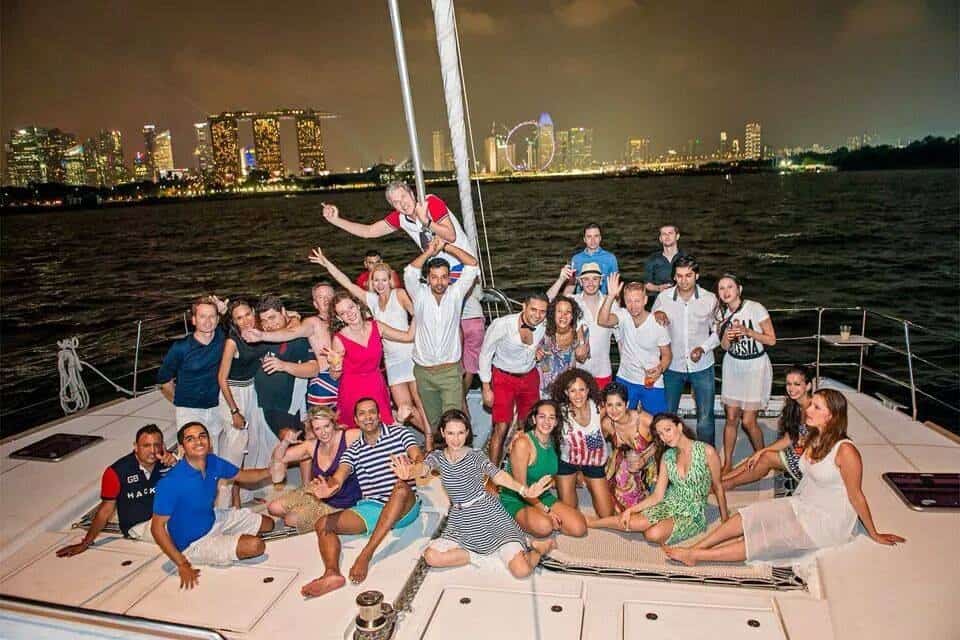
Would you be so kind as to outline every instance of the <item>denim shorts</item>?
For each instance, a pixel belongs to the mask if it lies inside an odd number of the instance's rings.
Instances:
[[[572,475],[581,470],[585,478],[596,479],[601,479],[605,478],[605,469],[603,465],[573,465],[559,459],[557,475],[560,476]]]

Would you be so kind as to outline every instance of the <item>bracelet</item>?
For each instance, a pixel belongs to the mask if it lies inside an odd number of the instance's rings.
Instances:
[[[518,492],[520,496],[526,498],[527,496],[529,487],[524,485],[525,486],[521,486],[519,491]]]
[[[235,408],[230,412],[232,416],[233,415],[236,415],[240,413],[240,412],[239,408]]]

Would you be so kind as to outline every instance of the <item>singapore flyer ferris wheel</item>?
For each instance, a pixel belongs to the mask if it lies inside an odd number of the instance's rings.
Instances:
[[[534,171],[541,172],[546,170],[554,159],[556,147],[553,130],[553,123],[549,114],[543,112],[538,120],[523,121],[511,128],[507,134],[505,142],[508,148],[512,146],[516,149],[520,147],[517,143],[522,141],[526,154],[523,161],[518,161],[516,157],[510,157],[514,154],[507,154],[506,160],[513,171]]]

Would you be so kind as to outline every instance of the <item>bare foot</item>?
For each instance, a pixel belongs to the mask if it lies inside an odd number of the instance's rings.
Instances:
[[[693,555],[693,549],[687,548],[667,546],[663,546],[662,548],[665,554],[672,560],[683,563],[688,566],[692,566],[696,565],[696,561]]]
[[[301,588],[301,594],[305,597],[309,598],[322,596],[345,585],[345,578],[339,573],[327,574],[308,583]]]
[[[597,528],[600,518],[584,514],[586,524],[588,528]]]
[[[362,583],[366,579],[369,568],[370,557],[362,551],[354,563],[349,572],[350,581],[356,584]]]
[[[549,554],[549,552],[557,548],[557,544],[555,538],[546,538],[548,539],[531,540],[530,545],[532,548],[541,554],[541,556],[545,556]]]

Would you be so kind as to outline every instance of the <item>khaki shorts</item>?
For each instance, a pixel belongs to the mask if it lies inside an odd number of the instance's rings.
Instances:
[[[238,560],[237,547],[241,535],[258,535],[263,517],[250,509],[240,509],[215,510],[215,521],[211,529],[202,537],[196,540],[183,551],[183,555],[193,564],[202,564],[224,566]]]
[[[316,523],[320,518],[341,510],[329,505],[315,496],[304,488],[297,488],[284,493],[277,499],[286,514],[285,521],[292,515],[291,524],[296,527],[299,533],[305,533],[313,530]]]

